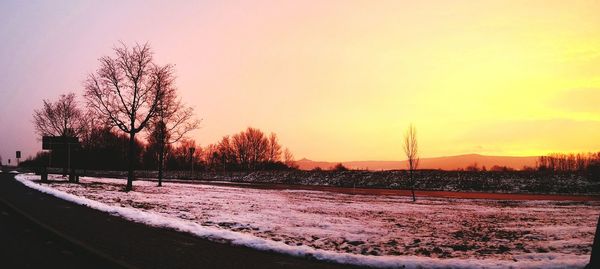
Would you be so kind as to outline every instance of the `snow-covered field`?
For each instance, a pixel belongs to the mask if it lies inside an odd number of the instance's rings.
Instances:
[[[474,200],[438,198],[421,198],[414,204],[408,197],[394,196],[355,195],[315,191],[293,190],[273,190],[181,183],[166,183],[164,187],[156,187],[156,182],[136,181],[132,192],[123,192],[124,180],[83,177],[80,184],[61,182],[42,184],[35,175],[20,175],[16,178],[28,186],[56,196],[133,220],[156,226],[172,228],[214,240],[261,249],[352,264],[386,267],[427,268],[582,268],[588,261],[600,207],[600,202],[516,201]]]

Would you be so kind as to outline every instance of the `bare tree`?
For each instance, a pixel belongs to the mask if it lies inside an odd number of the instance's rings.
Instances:
[[[274,163],[280,161],[282,152],[281,147],[279,144],[277,135],[275,133],[271,132],[271,133],[268,140],[268,155],[267,157],[268,161]]]
[[[165,72],[157,75],[158,83],[165,91],[157,103],[156,116],[150,122],[149,135],[152,139],[149,140],[156,142],[158,159],[158,186],[162,186],[164,162],[166,151],[166,147],[179,141],[189,132],[198,128],[201,121],[193,118],[193,108],[185,106],[177,96],[176,88],[174,86],[174,77],[170,69]]]
[[[48,100],[43,100],[43,107],[39,110],[34,110],[33,119],[34,117],[34,126],[38,135],[41,137],[46,136],[77,137],[83,134],[86,129],[86,125],[82,111],[78,107],[74,93],[70,93],[66,94],[62,94],[56,102],[52,102]],[[68,164],[65,161],[63,168],[63,175],[66,176]],[[69,152],[65,150],[65,159],[68,159]],[[65,143],[64,148],[66,149],[67,145]]]
[[[90,107],[110,121],[110,123],[129,135],[128,158],[128,173],[126,191],[131,190],[134,176],[134,159],[136,158],[134,150],[135,142],[135,135],[145,129],[148,123],[156,114],[158,105],[166,90],[165,82],[170,80],[172,65],[159,66],[153,62],[152,52],[148,44],[141,45],[137,44],[131,48],[123,44],[114,49],[116,56],[112,57],[107,56],[100,58],[100,68],[94,73],[90,74],[85,82],[85,95]]]
[[[404,137],[404,146],[403,148],[407,158],[410,178],[412,195],[413,199],[413,202],[416,201],[415,192],[415,182],[413,173],[417,168],[419,163],[418,150],[418,146],[416,134],[416,130],[415,126],[411,123],[408,128]]]
[[[176,164],[179,169],[183,169],[187,167],[191,168],[192,163],[197,164],[202,158],[203,153],[201,147],[197,144],[195,140],[188,138],[183,138],[178,142],[176,147],[173,148],[172,153],[170,157]],[[194,148],[195,150],[192,154],[190,151],[190,148]]]
[[[112,126],[109,121],[98,115],[95,110],[87,109],[83,115],[84,120],[82,120],[83,132],[79,135],[82,146],[83,147],[98,143],[98,134],[108,129],[112,129]]]
[[[248,168],[250,165],[250,157],[248,141],[245,136],[243,130],[242,132],[235,134],[231,137],[231,146],[236,157],[238,164],[243,168]]]
[[[257,165],[261,164],[267,160],[268,146],[268,140],[262,131],[258,129],[254,128],[248,127],[244,135],[246,139],[249,146],[249,161],[250,166],[249,168],[253,170],[257,168]]]
[[[209,144],[202,149],[202,155],[201,160],[205,163],[206,167],[206,168],[211,170],[216,171],[219,166],[220,162],[220,158],[217,144]]]
[[[285,148],[284,151],[283,156],[284,154],[284,162],[286,165],[287,166],[294,169],[299,167],[298,166],[296,162],[293,153],[288,149],[290,148]]]
[[[268,149],[269,141],[261,130],[250,127],[249,126],[246,130],[234,135],[231,140],[231,143],[239,163],[243,169],[256,169],[258,165],[267,161],[268,155]]]
[[[233,145],[232,139],[228,136],[224,136],[217,146],[217,150],[220,164],[222,169],[225,170],[229,169],[236,165],[237,163],[236,151]]]
[[[43,100],[43,108],[39,110],[34,110],[34,126],[39,136],[77,136],[83,133],[85,125],[82,119],[83,112],[78,108],[74,93],[62,94],[56,102],[52,102],[48,100]]]

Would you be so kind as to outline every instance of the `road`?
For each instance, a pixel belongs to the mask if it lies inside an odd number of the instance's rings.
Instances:
[[[41,227],[10,207],[6,203],[0,202],[0,253],[2,268],[88,268],[92,269],[97,268],[123,268],[123,267],[110,261],[89,252]]]

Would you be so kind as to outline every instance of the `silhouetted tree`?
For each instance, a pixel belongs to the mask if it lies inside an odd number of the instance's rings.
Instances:
[[[231,170],[238,167],[239,163],[238,162],[236,151],[233,146],[233,144],[229,136],[224,136],[217,146],[218,157],[220,161],[221,167],[224,170]]]
[[[192,162],[197,165],[202,155],[202,151],[200,147],[196,144],[195,140],[191,139],[183,138],[178,142],[176,147],[173,148],[172,153],[168,157],[167,161],[168,165],[167,166],[173,169],[177,169],[182,170],[191,168],[191,164]],[[196,149],[193,155],[190,155],[189,148],[194,148]]]
[[[346,171],[350,170],[341,163],[339,163],[335,165],[331,170],[334,171],[339,172]]]
[[[465,171],[469,171],[473,172],[480,171],[479,167],[478,166],[477,162],[472,163],[474,164],[468,165],[465,169]],[[492,169],[495,167],[490,168]]]
[[[82,142],[82,151],[81,158],[75,161],[81,161],[80,167],[87,169],[125,170],[128,170],[128,151],[129,139],[128,135],[121,132],[117,132],[111,126],[98,126],[93,128]],[[143,149],[143,144],[136,138],[134,142],[133,150],[135,158],[134,168],[141,168],[142,164],[139,162]]]
[[[497,172],[505,172],[514,171],[514,169],[510,167],[506,166],[493,165],[490,169],[490,171]]]
[[[83,113],[77,106],[74,93],[62,94],[56,102],[52,102],[48,100],[43,100],[43,108],[39,110],[34,110],[34,126],[36,131],[39,136],[79,136],[83,131],[84,126],[82,117]]]
[[[235,153],[241,168],[253,170],[263,163],[267,160],[269,142],[262,131],[256,128],[248,127],[246,130],[234,135],[231,140],[232,147]]]
[[[591,161],[590,162],[586,169],[588,178],[595,181],[600,181],[600,154],[599,152],[598,155],[599,158]]]
[[[220,170],[224,171],[231,170],[254,170],[258,169],[279,170],[294,168],[293,157],[288,149],[287,162],[282,162],[282,150],[275,133],[271,133],[268,138],[260,129],[249,127],[247,129],[231,136],[224,136],[218,143],[209,145],[204,148],[201,157],[201,161],[210,169],[215,171]]]
[[[155,149],[157,158],[158,174],[158,186],[162,186],[162,182],[165,156],[168,146],[177,142],[185,136],[189,132],[198,128],[200,121],[193,118],[193,108],[185,106],[177,96],[176,89],[174,86],[174,77],[171,73],[161,77],[159,83],[164,88],[164,92],[158,102],[156,111],[156,115],[150,122],[150,140],[156,145]]]
[[[134,153],[135,141],[135,135],[145,129],[148,123],[156,114],[158,105],[168,87],[165,83],[172,80],[172,65],[159,66],[153,62],[152,52],[148,44],[139,45],[129,48],[124,44],[120,47],[114,48],[116,56],[112,57],[107,56],[100,58],[100,67],[96,73],[91,73],[85,83],[86,95],[89,106],[109,120],[111,124],[117,127],[129,136],[128,155],[128,171],[126,191],[131,190],[134,176],[134,165],[136,158]]]
[[[111,125],[109,121],[100,116],[93,110],[87,110],[84,114],[83,118],[86,119],[82,121],[83,127],[83,131],[79,137],[83,148],[85,145],[89,145],[95,142],[96,135],[103,130],[107,129],[111,129]]]
[[[250,157],[248,141],[244,135],[244,132],[239,133],[232,136],[231,141],[232,148],[235,154],[237,161],[238,164],[242,167],[246,169],[248,169],[249,165]]]
[[[410,124],[408,129],[404,137],[404,145],[403,149],[407,157],[410,176],[412,196],[413,198],[413,202],[416,201],[415,192],[415,182],[413,172],[417,169],[419,162],[418,150],[418,146],[416,134],[416,129],[414,125]]]
[[[525,165],[519,170],[527,172],[535,172],[536,170],[535,168],[527,165]]]
[[[267,161],[268,155],[268,147],[269,143],[268,140],[262,131],[258,129],[249,127],[244,134],[245,139],[247,140],[247,144],[249,147],[249,169],[254,170],[261,164]]]
[[[267,156],[268,162],[275,163],[280,161],[282,152],[281,147],[279,144],[277,135],[275,133],[271,132],[271,133],[268,140],[268,149]]]
[[[88,110],[83,118],[87,119],[84,122],[85,126],[84,131],[80,136],[81,147],[80,152],[80,158],[75,160],[79,167],[89,169],[127,170],[127,164],[128,146],[129,140],[128,135],[117,131],[108,120],[100,116],[93,110]],[[136,138],[134,144],[134,154],[136,158],[134,165],[135,168],[142,168],[142,161],[137,159],[144,151],[143,143]]]
[[[69,93],[67,94],[62,94],[56,102],[52,102],[48,100],[43,100],[43,107],[39,110],[34,110],[33,119],[34,117],[34,126],[37,133],[40,137],[45,136],[76,137],[80,135],[84,132],[85,128],[84,120],[82,111],[78,108],[74,93]],[[67,161],[63,161],[63,175],[66,175],[67,171]],[[71,153],[66,150],[67,146],[65,143],[64,149],[59,151],[64,151],[65,160],[69,157],[66,155]]]
[[[43,166],[48,162],[49,154],[50,153],[46,152],[40,151],[41,152],[37,152],[35,157],[29,157],[25,160],[21,162],[19,166],[22,167],[39,167]]]
[[[596,153],[580,153],[574,154],[554,153],[544,156],[538,157],[537,164],[537,168],[539,171],[556,172],[564,173],[569,172],[577,172],[583,174],[587,174],[589,178],[594,179],[594,177],[591,172],[595,170],[598,163],[600,163],[600,152]]]
[[[290,148],[285,148],[284,151],[283,156],[284,154],[284,161],[285,165],[289,167],[289,168],[296,169],[298,168],[298,166],[296,162],[293,153],[288,149]]]
[[[166,143],[162,143],[161,140],[164,141],[164,139],[169,139],[169,134],[163,131],[164,125],[160,122],[156,122],[148,128],[149,133],[147,135],[147,142],[143,156],[144,167],[147,169],[154,169],[162,163],[164,168],[164,159],[161,163],[159,155],[161,151],[164,158],[171,153],[172,149],[171,145]]]
[[[210,144],[203,148],[202,152],[202,156],[201,158],[205,165],[208,170],[212,170],[214,171],[219,170],[222,168],[221,163],[221,161],[218,149],[218,145],[214,144]]]

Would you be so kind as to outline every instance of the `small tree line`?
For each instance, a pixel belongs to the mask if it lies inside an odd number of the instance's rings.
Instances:
[[[595,153],[571,153],[567,154],[563,153],[554,153],[539,157],[537,161],[537,169],[541,171],[568,172],[576,172],[595,171],[600,169],[600,151]]]
[[[484,165],[483,164],[480,168],[479,163],[475,162],[473,163],[468,165],[464,168],[457,168],[456,171],[480,172],[508,172],[515,171],[517,170],[513,168],[508,166],[500,165],[493,165],[489,168]],[[533,169],[533,168],[528,166],[524,166],[519,170],[524,171],[529,171]]]
[[[250,148],[252,143],[240,143],[237,148],[222,142],[232,138],[226,136],[218,143],[202,147],[194,139],[186,137],[173,144],[166,144],[164,150],[164,170],[190,170],[193,164],[196,171],[235,171],[297,169],[293,154],[288,148],[282,150],[275,133],[271,133],[267,138],[260,129],[248,127],[256,133],[263,134],[261,140],[268,140],[267,153],[259,152],[257,161],[242,161],[241,157],[243,152],[255,151]],[[116,170],[123,171],[128,169],[127,154],[128,136],[107,125],[95,127],[82,133],[79,137],[82,145],[77,150],[77,157],[72,162],[73,166],[83,169],[98,170]],[[134,145],[134,154],[136,160],[133,165],[134,169],[157,170],[160,163],[158,149],[159,143],[152,139],[152,135],[148,135],[146,140],[136,138]],[[40,166],[47,165],[51,162],[52,167],[63,167],[65,163],[65,149],[57,149],[49,152],[40,152],[35,156],[22,162],[22,166]],[[190,154],[190,148],[195,148],[194,153]],[[242,130],[238,135],[248,132]]]

